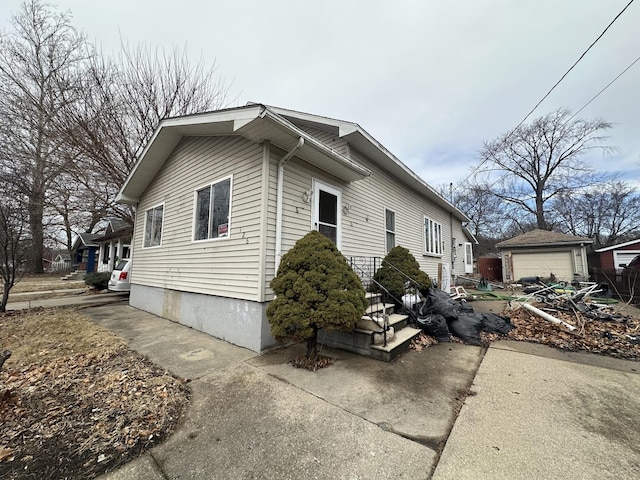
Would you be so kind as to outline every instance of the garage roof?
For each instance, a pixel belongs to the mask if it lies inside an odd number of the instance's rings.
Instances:
[[[536,229],[531,231],[499,243],[495,246],[500,249],[524,247],[547,246],[577,245],[594,243],[592,239],[539,229]]]

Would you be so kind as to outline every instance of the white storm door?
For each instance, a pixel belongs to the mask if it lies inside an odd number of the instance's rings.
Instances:
[[[465,274],[473,274],[473,261],[472,244],[469,242],[465,242],[464,247],[465,248],[464,253]]]
[[[313,186],[313,197],[314,207],[312,228],[318,231],[333,241],[339,250],[341,247],[341,208],[342,202],[341,197],[342,193],[340,189],[331,186],[314,179]]]

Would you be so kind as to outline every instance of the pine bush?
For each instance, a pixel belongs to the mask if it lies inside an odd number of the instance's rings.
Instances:
[[[394,303],[397,305],[402,305],[402,298],[407,291],[407,287],[411,289],[416,287],[423,296],[426,296],[432,284],[431,280],[427,274],[421,270],[419,265],[414,256],[405,248],[401,246],[397,246],[392,248],[383,260],[382,265],[374,275],[373,279],[381,285],[389,292],[388,294],[383,290],[374,282],[371,285],[370,290],[374,292],[378,292],[382,293],[382,300],[386,303]],[[414,282],[409,282],[408,277]]]
[[[332,241],[317,231],[311,231],[297,242],[282,258],[277,274],[271,281],[271,287],[277,296],[267,307],[267,314],[273,336],[279,341],[307,341],[307,358],[311,360],[317,359],[317,331],[323,328],[327,331],[351,331],[366,309],[365,293],[360,280]]]

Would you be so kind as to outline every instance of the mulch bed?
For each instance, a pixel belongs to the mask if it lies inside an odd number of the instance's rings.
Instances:
[[[12,369],[6,365],[0,376],[0,423],[2,430],[0,441],[0,479],[83,479],[92,478],[125,463],[168,436],[178,423],[189,400],[189,389],[183,380],[176,378],[138,354],[121,346],[106,352],[62,356],[50,361]]]

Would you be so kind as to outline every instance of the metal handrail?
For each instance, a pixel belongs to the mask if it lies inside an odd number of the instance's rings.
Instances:
[[[383,317],[383,325],[381,331],[374,331],[374,333],[379,333],[383,334],[383,346],[387,347],[387,332],[389,328],[389,324],[387,316],[383,308],[382,319]],[[368,273],[365,270],[354,263],[352,258],[350,263],[352,268],[358,275],[361,278]],[[372,278],[372,274],[368,279],[368,283],[374,282],[378,288],[380,288],[384,291],[391,296],[387,289],[378,282]],[[371,319],[374,324],[379,325],[378,321],[374,318],[372,312],[364,314]],[[374,304],[371,301],[369,305],[370,307]]]
[[[399,305],[403,305],[414,325],[417,320],[417,314],[413,308],[407,307],[404,303],[403,299],[399,299],[388,291],[386,288],[373,278],[379,266],[383,264],[388,265],[410,282],[415,292],[414,304],[417,305],[420,299],[419,293],[420,285],[417,281],[390,262],[378,257],[351,257],[350,262],[352,268],[358,275],[367,289],[374,284],[376,291],[386,294],[386,297],[392,300]],[[389,327],[388,318],[383,310],[383,331],[373,332],[378,333],[383,333],[384,337],[384,345],[387,346],[387,331]],[[370,312],[367,316],[378,325],[379,325]],[[361,259],[365,262],[358,263],[355,259]],[[370,301],[370,306],[374,304]]]
[[[393,264],[387,260],[383,259],[382,258],[381,265],[384,264],[393,268],[396,272],[400,274],[411,283],[415,291],[414,296],[414,305],[419,305],[420,295],[419,293],[421,285],[416,280]],[[409,308],[407,310],[415,325],[417,318],[417,313],[413,309]],[[399,301],[398,303],[405,305],[403,301]],[[393,299],[397,301],[399,300],[391,295]]]

